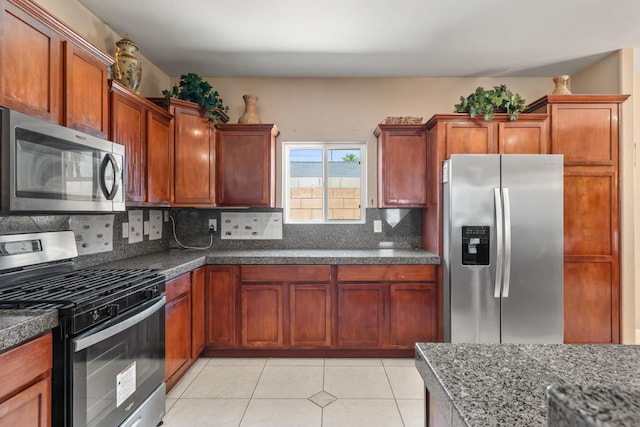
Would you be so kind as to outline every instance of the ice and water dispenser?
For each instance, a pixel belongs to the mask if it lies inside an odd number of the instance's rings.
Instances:
[[[490,265],[490,226],[462,226],[462,265]]]

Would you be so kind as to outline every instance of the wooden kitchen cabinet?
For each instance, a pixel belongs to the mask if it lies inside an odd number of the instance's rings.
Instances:
[[[243,347],[263,348],[268,347],[284,347],[284,327],[283,314],[284,310],[283,293],[283,284],[265,284],[249,285],[241,284],[241,312],[242,318],[241,343]]]
[[[331,265],[247,265],[241,267],[241,325],[242,346],[253,348],[275,347],[299,348],[322,347],[330,346],[332,341],[332,314]]]
[[[217,206],[258,207],[275,207],[275,139],[278,134],[278,128],[273,124],[219,124],[218,130],[216,170],[217,180]]]
[[[164,98],[149,98],[152,102],[165,108],[173,117],[171,128],[172,149],[171,154],[172,162],[171,166],[172,174],[170,181],[171,206],[182,207],[215,207],[215,162],[216,130],[213,123],[206,118],[204,109],[195,103],[171,98],[166,106]]]
[[[238,276],[238,266],[206,266],[205,291],[205,348],[234,348],[237,346],[236,335],[236,292],[238,288],[237,280]]]
[[[108,80],[109,68],[114,60],[91,46],[90,51],[86,43],[82,47],[71,41],[63,41],[64,61],[64,120],[62,124],[68,127],[104,138],[108,138],[109,114]]]
[[[205,345],[205,293],[206,267],[201,267],[191,271],[191,296],[192,300],[191,323],[191,359],[195,362],[204,349]]]
[[[191,318],[192,314],[191,283],[190,273],[185,273],[177,278],[167,281],[165,289],[166,294],[165,321],[166,326],[165,341],[165,357],[166,361],[165,372],[165,381],[169,391],[190,366],[191,356]]]
[[[382,208],[397,207],[422,207],[427,205],[427,183],[426,128],[424,124],[418,125],[381,125],[376,128],[374,134],[377,138],[378,160],[378,207]]]
[[[621,337],[620,324],[621,320],[620,299],[619,149],[620,104],[627,99],[628,95],[548,95],[529,105],[529,111],[548,113],[550,118],[550,130],[551,152],[564,155],[564,335],[566,343],[620,343]]]
[[[1,19],[4,36],[0,41],[0,56],[3,65],[0,69],[0,105],[101,137],[107,138],[109,117],[107,84],[108,68],[114,62],[110,56],[96,48],[33,2],[25,0],[4,0]]]
[[[52,357],[52,337],[49,333],[1,354],[0,355],[0,382],[2,386],[0,390],[0,427],[10,427],[19,426],[32,427],[39,426],[43,427],[51,425],[51,379]]]
[[[170,132],[171,116],[168,112],[147,100],[132,92],[117,81],[111,81],[110,99],[111,103],[111,122],[110,137],[113,141],[124,145],[126,151],[125,156],[127,172],[126,203],[130,206],[168,206],[170,201],[171,151],[171,136]]]
[[[338,286],[338,347],[390,348],[413,348],[416,342],[428,342],[435,341],[437,337],[437,282],[436,265],[339,265],[337,274]]]

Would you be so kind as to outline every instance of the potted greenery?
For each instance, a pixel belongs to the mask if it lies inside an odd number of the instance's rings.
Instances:
[[[454,112],[461,113],[469,113],[472,118],[478,115],[483,115],[486,122],[490,122],[493,120],[495,113],[508,113],[510,120],[516,120],[525,107],[525,100],[518,94],[512,93],[504,84],[499,86],[494,86],[493,89],[487,90],[482,87],[478,87],[475,92],[471,93],[467,98],[460,96],[460,103],[454,106]]]
[[[170,90],[163,90],[162,93],[165,100],[165,104],[168,104],[170,98],[174,98],[194,102],[207,110],[209,120],[217,120],[225,122],[230,118],[225,114],[230,109],[223,104],[223,100],[219,96],[218,92],[212,90],[212,86],[195,73],[181,74],[179,83]]]

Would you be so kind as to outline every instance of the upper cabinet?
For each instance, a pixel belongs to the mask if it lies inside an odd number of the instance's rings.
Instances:
[[[155,206],[168,206],[170,202],[171,146],[171,115],[165,110],[134,93],[117,81],[111,81],[111,120],[110,139],[125,146],[126,154],[127,181],[126,186],[126,203],[130,206],[150,205]]]
[[[26,0],[4,0],[0,25],[4,35],[0,40],[0,105],[101,137],[107,137],[109,116],[108,105],[108,68],[114,62],[112,58],[86,41],[34,3]]]
[[[422,207],[427,205],[427,182],[426,129],[425,125],[386,125],[380,124],[373,133],[377,137],[378,157],[378,206],[382,208],[395,207]]]
[[[275,139],[279,132],[275,124],[222,124],[218,126],[217,157],[216,165],[217,177],[217,206],[256,207],[275,207]]]

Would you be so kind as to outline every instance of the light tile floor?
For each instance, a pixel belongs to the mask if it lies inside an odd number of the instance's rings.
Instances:
[[[376,359],[248,358],[200,358],[167,396],[164,427],[191,427],[195,426],[236,427],[413,427],[424,427],[424,390],[422,380],[415,367],[413,359]]]

